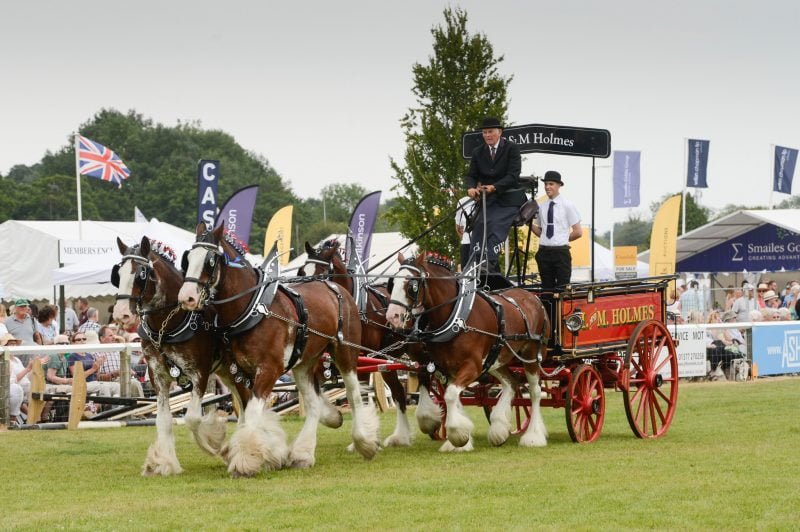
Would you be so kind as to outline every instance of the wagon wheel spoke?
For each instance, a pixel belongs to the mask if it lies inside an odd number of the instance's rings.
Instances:
[[[571,376],[567,387],[566,402],[565,408],[567,424],[571,439],[575,442],[586,443],[596,440],[599,436],[603,426],[605,404],[602,380],[597,369],[588,364],[583,364],[577,368]]]

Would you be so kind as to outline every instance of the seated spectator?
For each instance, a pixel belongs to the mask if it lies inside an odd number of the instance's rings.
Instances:
[[[754,293],[753,286],[749,284],[745,284],[743,287],[743,295],[735,301],[731,309],[731,310],[735,312],[737,316],[737,321],[742,322],[750,321],[750,313],[758,308],[757,303],[754,297]]]
[[[744,340],[739,330],[727,328],[721,329],[710,328],[706,330],[706,336],[708,340],[707,347],[707,355],[710,362],[710,366],[712,370],[721,370],[724,374],[729,371],[732,360],[742,357]],[[718,312],[714,311],[709,316],[709,323],[722,323],[723,317]],[[731,313],[725,313],[724,317],[732,322],[735,314],[729,311]]]
[[[784,307],[782,307],[778,309],[777,308],[776,313],[777,319],[780,321],[791,321],[792,319],[791,312],[788,308]]]
[[[38,314],[38,320],[36,326],[38,332],[40,333],[43,345],[53,345],[58,332],[58,325],[56,320],[57,316],[57,308],[53,305],[44,305]]]
[[[753,310],[749,312],[748,321],[755,322],[759,322],[763,321],[763,316],[760,310]]]
[[[731,310],[736,299],[742,296],[742,292],[740,289],[736,289],[730,284],[725,290],[725,296],[724,311]]]
[[[783,300],[782,306],[786,308],[793,309],[795,305],[798,300],[798,296],[800,293],[800,283],[794,281],[787,290],[787,292]],[[793,319],[797,319],[796,317]]]
[[[88,331],[98,332],[101,326],[98,321],[99,317],[99,313],[97,309],[93,307],[89,307],[86,311],[86,320],[78,328],[78,333],[84,333]]]
[[[101,367],[97,378],[102,382],[109,382],[120,383],[120,351],[110,351],[101,354],[105,355],[105,360]],[[116,335],[114,329],[109,326],[103,326],[100,330],[99,337],[100,343],[110,344],[111,343],[125,343],[124,338]],[[129,378],[132,397],[144,397],[142,386],[132,369],[131,369]],[[133,367],[133,361],[131,361],[131,368]]]
[[[766,307],[760,310],[761,316],[761,321],[768,322],[775,321],[777,316],[776,309],[770,307]]]
[[[766,307],[763,297],[764,295],[769,289],[767,284],[762,282],[758,284],[757,291],[757,296],[756,300],[758,307],[756,308],[762,309]]]
[[[686,323],[693,324],[701,324],[706,322],[705,318],[702,312],[697,310],[693,310],[688,313]]]
[[[21,414],[27,414],[27,408],[26,399],[30,392],[30,383],[28,375],[32,369],[35,359],[31,358],[26,366],[21,362],[19,358],[12,354],[10,357],[9,394],[9,411],[11,426],[21,424],[22,420]],[[8,333],[4,333],[0,339],[0,346],[19,344],[14,337]],[[40,361],[46,361],[47,357],[41,357]],[[0,324],[3,330],[5,329],[4,325]]]
[[[36,331],[34,322],[30,314],[30,304],[28,300],[23,298],[18,298],[15,302],[12,315],[5,320],[5,324],[7,331],[17,339],[22,341],[21,345],[32,346],[37,344],[34,337],[38,336]]]
[[[765,308],[771,308],[775,309],[780,307],[780,298],[777,293],[771,290],[766,291],[763,296]]]
[[[75,369],[75,365],[79,363],[83,365],[87,388],[87,393],[92,394],[96,393],[101,396],[105,396],[120,397],[120,392],[119,383],[113,382],[100,382],[97,375],[99,371],[106,359],[105,354],[100,354],[95,358],[91,353],[81,352],[71,353],[68,357],[68,367],[71,375],[74,376]],[[83,345],[87,342],[87,333],[81,332],[77,332],[72,340],[72,344],[78,347],[78,344]]]

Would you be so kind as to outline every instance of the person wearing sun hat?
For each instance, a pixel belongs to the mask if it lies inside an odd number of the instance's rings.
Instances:
[[[35,325],[30,314],[30,302],[24,298],[17,298],[14,302],[14,312],[6,319],[5,324],[9,333],[22,342],[22,345],[29,346],[37,345],[34,339]]]
[[[767,290],[763,295],[763,300],[766,308],[780,308],[780,299],[779,295],[775,292],[771,290]]]
[[[762,282],[758,284],[757,289],[757,297],[756,299],[759,310],[765,308],[766,306],[764,299],[764,295],[769,289],[767,284]]]

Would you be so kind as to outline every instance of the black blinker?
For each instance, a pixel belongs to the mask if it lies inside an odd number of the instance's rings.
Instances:
[[[120,279],[119,274],[120,265],[118,264],[113,266],[111,271],[110,280],[111,283],[114,287],[119,288]]]
[[[188,267],[188,258],[189,250],[185,250],[182,256],[181,265],[181,269],[184,274],[186,274]]]

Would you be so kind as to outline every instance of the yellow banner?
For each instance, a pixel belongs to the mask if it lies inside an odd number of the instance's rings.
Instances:
[[[277,249],[280,257],[279,262],[282,266],[288,264],[289,260],[289,252],[291,245],[291,226],[292,222],[293,206],[289,205],[280,209],[274,214],[269,223],[266,231],[264,245],[264,254],[267,255],[275,242],[277,242]]]
[[[668,199],[659,209],[655,216],[651,232],[649,272],[650,276],[661,275],[675,274],[676,258],[676,249],[679,217],[681,202],[681,195],[677,194]]]
[[[615,246],[614,249],[615,264],[617,267],[624,266],[637,266],[637,246]]]

